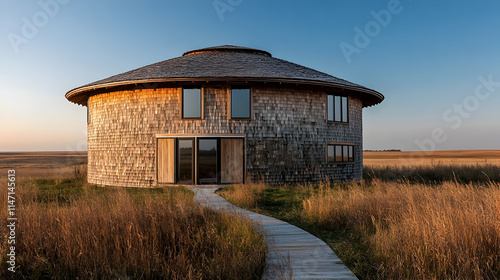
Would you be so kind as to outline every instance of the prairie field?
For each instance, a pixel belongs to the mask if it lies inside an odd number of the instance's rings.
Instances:
[[[18,178],[62,178],[73,177],[75,170],[80,172],[82,172],[87,162],[87,152],[0,152],[0,174],[6,174],[7,169],[15,169]]]
[[[364,180],[360,182],[335,183],[326,181],[318,184],[280,186],[268,186],[258,183],[234,185],[220,191],[221,195],[230,201],[245,208],[282,219],[305,229],[327,242],[348,267],[361,279],[500,279],[500,165],[498,161],[499,151],[443,151],[421,154],[420,162],[409,161],[410,152],[368,152],[364,154],[365,161]],[[407,161],[400,164],[402,158]]]
[[[455,181],[459,183],[473,183],[473,184],[493,182],[500,182],[500,150],[466,150],[464,151],[445,151],[423,152],[363,152],[364,162],[363,178],[367,180],[373,179],[377,179],[385,181],[396,181],[401,182],[406,181],[422,183],[440,183],[448,181]]]
[[[15,232],[16,272],[8,271],[7,256],[10,247],[7,243],[8,229],[5,225],[0,228],[0,256],[1,262],[0,279],[261,279],[267,254],[267,248],[264,237],[254,228],[254,224],[246,217],[220,213],[201,206],[193,200],[193,192],[182,186],[146,189],[105,187],[98,187],[86,183],[84,155],[30,154],[0,158],[1,167],[6,170],[0,178],[0,204],[7,209],[7,169],[16,168],[16,179],[15,200],[17,223]],[[0,211],[0,220],[7,221],[8,211]],[[56,166],[59,170],[50,172],[50,166]],[[46,160],[56,158],[55,163]]]
[[[256,182],[229,186],[218,193],[233,203],[253,211],[281,219],[305,229],[324,240],[360,279],[500,279],[500,151],[440,151],[436,152],[364,152],[364,181],[343,183],[327,182],[299,185],[271,186]],[[57,278],[142,279],[259,279],[264,268],[267,249],[263,238],[244,217],[235,218],[203,208],[193,201],[192,193],[183,187],[147,189],[103,188],[90,185],[85,182],[86,157],[85,153],[45,153],[13,154],[0,153],[0,171],[5,175],[7,169],[16,168],[17,213],[20,223],[17,233],[17,277],[24,279]],[[5,260],[7,228],[1,227],[0,231],[3,268],[0,278],[8,278]],[[0,204],[7,205],[5,188],[1,188]],[[0,185],[7,186],[7,175],[0,178]],[[2,211],[0,216],[5,222],[7,213]]]
[[[367,151],[363,152],[363,162],[365,167],[369,167],[380,166],[384,167],[389,166],[397,167],[406,166],[423,166],[448,165],[486,165],[484,164],[500,165],[500,150],[450,150],[446,151],[434,151],[430,152],[414,151]]]

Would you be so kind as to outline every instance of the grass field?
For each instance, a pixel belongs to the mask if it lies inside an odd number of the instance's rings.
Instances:
[[[440,151],[431,153],[411,152],[364,152],[364,181],[339,184],[325,182],[321,184],[277,187],[257,183],[231,186],[219,192],[232,202],[245,208],[284,220],[303,228],[327,242],[348,267],[361,279],[500,279],[500,151]],[[25,225],[19,228],[19,277],[27,279],[50,278],[66,278],[181,279],[258,279],[263,269],[266,250],[262,237],[255,232],[249,222],[205,209],[193,202],[192,193],[183,188],[147,189],[100,188],[84,184],[85,154],[59,153],[6,154],[0,153],[0,173],[7,174],[7,168],[15,168],[18,174],[19,218]],[[5,258],[7,248],[5,244],[6,228],[2,226],[0,254]],[[6,205],[5,196],[6,188],[2,188],[0,203]],[[7,185],[6,176],[0,179],[0,184]],[[8,277],[5,266],[0,278]],[[6,212],[0,212],[0,219],[6,219]]]
[[[471,183],[476,184],[482,184],[490,182],[500,182],[500,174],[499,170],[500,162],[500,150],[476,150],[472,151],[447,151],[425,152],[364,152],[364,179],[368,180],[375,179],[386,181],[392,181],[403,182],[408,181],[416,183],[432,184],[441,183],[448,181],[454,181],[465,184]]]
[[[448,151],[443,151],[423,152],[417,151],[411,152],[379,152],[365,151],[363,154],[363,162],[365,167],[384,166],[382,167],[391,166],[399,167],[402,166],[426,166],[445,165],[450,164],[455,166],[460,165],[482,165],[487,164],[500,165],[500,150],[452,150]]]
[[[65,178],[74,176],[75,168],[79,171],[85,170],[87,161],[87,152],[22,152],[8,153],[4,152],[0,154],[0,174],[6,174],[7,169],[15,169],[18,178]]]
[[[367,179],[360,183],[352,182],[337,184],[326,182],[321,184],[277,187],[260,184],[235,185],[221,191],[222,195],[232,202],[248,209],[285,220],[309,231],[327,242],[348,267],[361,279],[500,279],[500,172],[500,165],[493,155],[499,155],[499,151],[444,151],[424,154],[418,162],[409,161],[411,153],[399,152],[365,152],[365,175]],[[405,164],[397,163],[404,158]]]
[[[0,155],[0,164],[3,169],[0,179],[0,204],[7,209],[7,169],[16,168],[16,215],[18,219],[16,230],[16,274],[7,270],[7,255],[9,248],[6,239],[9,233],[6,226],[0,227],[0,256],[1,262],[0,279],[260,279],[265,265],[267,247],[263,236],[256,231],[251,221],[246,218],[216,212],[201,206],[194,201],[192,192],[184,187],[156,188],[150,189],[98,187],[87,184],[84,171],[85,165],[84,154],[35,153],[31,154]],[[7,222],[7,211],[0,211],[0,219]]]

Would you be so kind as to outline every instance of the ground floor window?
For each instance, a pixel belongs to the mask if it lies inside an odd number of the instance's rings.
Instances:
[[[354,145],[350,144],[330,144],[330,142],[327,146],[327,160],[329,163],[348,162],[353,162],[354,160]]]

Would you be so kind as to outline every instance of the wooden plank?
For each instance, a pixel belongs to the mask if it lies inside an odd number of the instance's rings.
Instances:
[[[242,183],[243,181],[244,168],[243,161],[244,158],[243,153],[243,139],[221,139],[221,183]]]
[[[218,210],[235,214],[239,213],[249,217],[253,221],[261,225],[257,228],[265,234],[268,247],[268,254],[266,262],[266,268],[262,279],[331,279],[335,279],[356,280],[357,278],[342,262],[326,243],[309,233],[297,227],[277,219],[259,214],[234,206],[213,192],[219,187],[215,186],[208,186],[200,187],[192,186],[189,188],[195,192],[195,199],[202,205]]]
[[[158,139],[158,152],[157,150],[158,158],[158,183],[175,183],[175,150],[174,143],[175,143],[174,139]]]

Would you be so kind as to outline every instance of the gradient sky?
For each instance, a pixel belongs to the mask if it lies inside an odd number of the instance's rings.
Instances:
[[[438,150],[455,149],[500,149],[500,1],[439,1],[421,0],[381,1],[306,1],[220,0],[138,1],[42,0],[38,1],[2,1],[0,7],[0,151],[86,150],[86,109],[66,100],[63,95],[70,89],[140,67],[182,55],[185,51],[212,46],[231,44],[268,50],[275,57],[301,64],[379,91],[387,97],[380,105],[364,109],[364,149]],[[351,54],[346,56],[341,46],[350,50]]]

